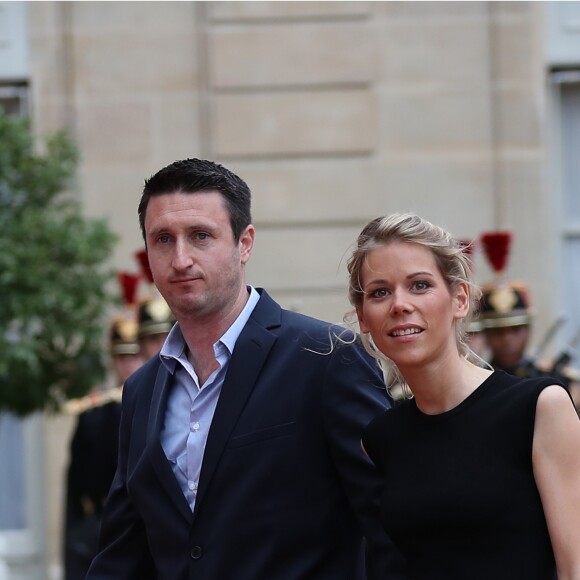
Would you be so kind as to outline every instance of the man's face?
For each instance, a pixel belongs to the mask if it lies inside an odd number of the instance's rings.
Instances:
[[[471,332],[466,334],[466,340],[469,347],[473,352],[482,358],[486,358],[487,343],[485,333],[484,331],[477,331],[475,332]]]
[[[197,321],[234,320],[247,298],[244,275],[244,268],[250,256],[254,238],[254,228],[250,225],[243,231],[238,242],[234,241],[230,220],[222,195],[217,190],[193,193],[173,193],[151,197],[145,217],[145,227],[148,256],[155,284],[178,319],[194,317]]]
[[[123,384],[127,378],[144,364],[145,361],[140,354],[121,354],[112,356],[113,368],[120,386]]]
[[[516,326],[500,328],[492,328],[486,329],[486,335],[487,345],[491,351],[493,363],[502,368],[511,368],[517,366],[524,355],[528,340],[529,334],[529,325]]]
[[[140,339],[139,343],[140,345],[140,351],[145,360],[148,360],[154,356],[159,353],[164,343],[168,333],[160,333],[146,336]]]

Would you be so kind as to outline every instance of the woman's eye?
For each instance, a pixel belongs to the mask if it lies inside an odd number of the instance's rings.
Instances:
[[[373,298],[382,298],[386,296],[387,296],[388,291],[384,288],[379,288],[367,293]]]
[[[428,289],[429,287],[430,289],[430,285],[428,282],[424,281],[418,281],[414,283],[414,287],[416,290],[423,291]]]

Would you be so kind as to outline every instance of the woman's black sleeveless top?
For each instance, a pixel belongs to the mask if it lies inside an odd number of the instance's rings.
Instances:
[[[450,411],[436,415],[427,415],[418,410],[414,400],[407,401],[377,417],[368,426],[363,438],[364,447],[386,480],[381,515],[385,529],[406,558],[409,579],[428,580],[552,580],[555,568],[553,553],[543,511],[532,468],[532,448],[537,398],[544,387],[557,382],[551,378],[521,379],[497,370],[462,403]]]

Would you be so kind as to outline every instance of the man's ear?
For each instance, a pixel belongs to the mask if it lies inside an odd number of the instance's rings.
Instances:
[[[241,234],[239,241],[239,245],[241,260],[242,264],[246,264],[249,260],[253,246],[254,241],[255,237],[255,230],[254,226],[250,224],[244,230]]]

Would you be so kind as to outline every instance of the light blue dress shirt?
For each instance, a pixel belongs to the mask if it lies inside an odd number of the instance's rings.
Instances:
[[[199,385],[198,378],[193,367],[187,358],[187,348],[179,323],[175,324],[168,336],[160,352],[162,363],[174,377],[172,388],[169,397],[163,426],[160,436],[161,444],[179,484],[192,510],[194,509],[205,447],[212,420],[236,341],[248,320],[260,297],[254,287],[248,287],[250,293],[248,301],[236,320],[218,341],[214,343],[213,347],[218,367],[208,378],[203,385]]]

